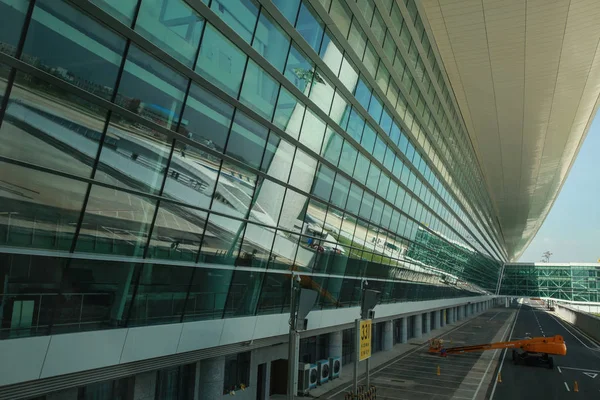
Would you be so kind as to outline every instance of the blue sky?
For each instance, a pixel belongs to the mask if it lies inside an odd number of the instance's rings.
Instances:
[[[519,261],[524,262],[539,262],[544,252],[548,250],[554,254],[550,257],[551,262],[597,262],[600,257],[600,117],[597,116],[594,120],[586,139],[567,178],[566,182],[547,218],[530,245],[523,254]]]

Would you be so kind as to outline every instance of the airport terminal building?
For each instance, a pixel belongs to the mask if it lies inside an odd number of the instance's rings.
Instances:
[[[373,352],[379,352],[483,310],[497,302],[503,265],[518,258],[540,227],[564,181],[597,107],[600,71],[594,48],[600,34],[590,11],[597,3],[572,0],[573,13],[558,3],[545,7],[555,21],[544,28],[529,19],[545,19],[519,2],[501,2],[485,11],[475,1],[356,0],[0,0],[0,399],[72,400],[220,399],[233,394],[244,399],[268,399],[270,395],[285,394],[291,284],[314,290],[319,294],[300,338],[300,362],[312,369],[326,363],[332,367],[323,384],[354,360],[355,323],[364,286],[381,292],[373,322]],[[579,40],[579,47],[562,60],[560,43]],[[524,25],[534,27],[523,40]]]

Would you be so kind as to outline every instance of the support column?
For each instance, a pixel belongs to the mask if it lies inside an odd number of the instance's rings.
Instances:
[[[135,376],[134,391],[133,400],[154,400],[156,391],[156,378],[157,372],[155,371],[143,373]],[[221,396],[222,394],[222,387],[221,389]]]
[[[429,333],[431,329],[431,319],[429,311],[423,314],[424,323],[423,332],[424,333]]]
[[[510,304],[509,302],[509,298],[507,296],[505,299],[505,307],[508,308],[509,308]]]
[[[329,333],[328,353],[330,357],[342,357],[343,341],[343,331],[338,331]]]
[[[418,314],[414,316],[414,327],[413,325],[414,333],[414,338],[421,338],[423,332],[422,331],[422,320],[423,316],[422,314]]]
[[[224,397],[223,396],[223,390],[225,370],[225,358],[222,356],[200,361],[200,378],[198,383],[199,387],[199,400],[210,400]]]
[[[444,327],[446,325],[447,317],[447,310],[446,308],[439,310],[440,314],[440,327]]]
[[[394,335],[393,337],[394,332],[393,325],[394,325],[393,321],[386,321],[385,323],[384,321],[383,332],[383,351],[389,351],[393,349],[393,341]]]
[[[408,325],[407,318],[410,318],[408,317],[404,317],[400,319],[400,342],[405,344],[408,340]]]
[[[440,318],[441,313],[440,310],[436,310],[435,312],[434,310],[434,322],[433,329],[435,330],[439,329],[441,324],[440,320],[441,316]]]

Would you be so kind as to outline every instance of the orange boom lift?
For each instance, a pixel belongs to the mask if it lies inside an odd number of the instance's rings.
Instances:
[[[430,344],[429,353],[438,353],[445,357],[446,355],[500,349],[512,349],[512,359],[515,364],[530,364],[541,363],[547,365],[551,370],[553,367],[553,358],[549,355],[566,355],[567,349],[563,338],[560,334],[553,337],[537,337],[505,342],[500,342],[470,346],[454,347],[448,348],[444,347],[444,340],[438,338],[430,340]]]

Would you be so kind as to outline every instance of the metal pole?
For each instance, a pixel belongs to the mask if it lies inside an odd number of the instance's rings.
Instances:
[[[366,389],[368,390],[370,387],[370,357],[366,359]]]
[[[358,371],[359,367],[360,347],[360,318],[355,320],[355,358],[354,362],[353,385],[353,393],[356,394],[358,393]]]
[[[287,394],[288,392],[287,400],[293,400],[297,391],[297,367],[298,359],[299,337],[296,331],[296,299],[295,276],[293,273],[291,277],[290,296],[290,319],[289,323],[290,327],[289,333],[288,354],[288,387]]]

